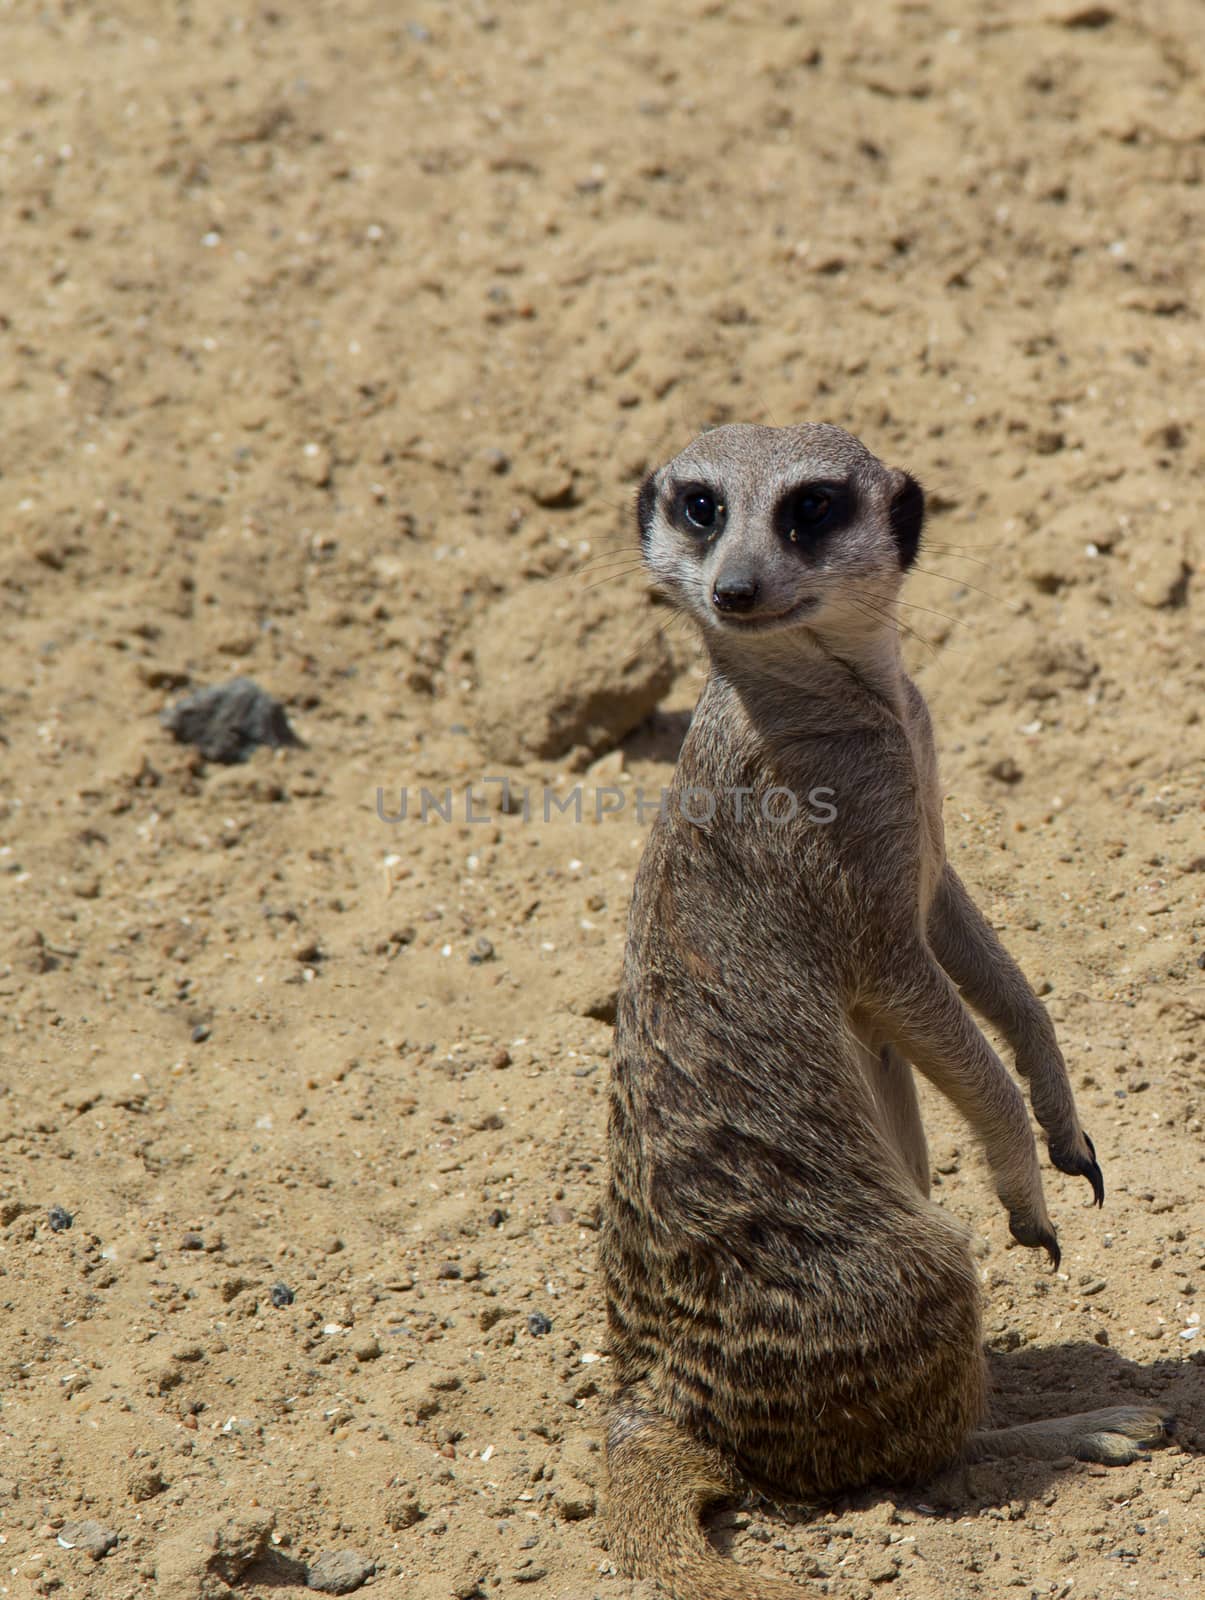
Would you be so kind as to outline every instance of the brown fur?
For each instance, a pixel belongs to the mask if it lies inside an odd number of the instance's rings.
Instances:
[[[923,498],[917,485],[836,427],[724,428],[703,436],[647,482],[639,504],[645,562],[672,599],[701,625],[711,670],[636,879],[615,1035],[610,1118],[611,1173],[601,1250],[616,1388],[608,1430],[609,1522],[622,1570],[656,1578],[679,1600],[783,1600],[797,1589],[750,1575],[717,1556],[699,1526],[700,1509],[746,1484],[795,1501],[879,1480],[915,1481],[961,1455],[1075,1453],[1119,1461],[1162,1434],[1159,1413],[1131,1408],[986,1434],[979,1284],[962,1227],[928,1200],[928,1166],[910,1062],[955,1101],[982,1143],[1014,1237],[1058,1257],[1024,1099],[966,1010],[962,994],[1009,1039],[1056,1165],[1103,1188],[1048,1017],[945,861],[936,762],[926,706],[900,664],[893,603],[919,537]],[[773,789],[801,797],[795,820],[776,819]],[[819,483],[827,499],[800,497],[800,486]]]

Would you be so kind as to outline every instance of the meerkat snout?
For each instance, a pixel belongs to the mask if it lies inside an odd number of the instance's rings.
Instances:
[[[712,592],[712,602],[718,611],[739,613],[751,611],[756,605],[760,590],[758,579],[745,568],[723,570],[716,578]]]
[[[783,430],[736,424],[709,431],[644,482],[637,506],[645,564],[668,597],[713,633],[738,632],[745,637],[799,627],[823,633],[827,625],[847,634],[858,617],[873,628],[917,553],[924,512],[924,493],[909,474],[886,467],[857,440],[831,424],[811,424]]]

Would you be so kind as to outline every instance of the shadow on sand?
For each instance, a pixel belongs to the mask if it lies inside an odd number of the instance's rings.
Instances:
[[[1145,1364],[1126,1359],[1109,1348],[1085,1341],[1053,1346],[1035,1346],[1008,1353],[988,1351],[990,1410],[988,1426],[1002,1427],[1120,1404],[1152,1404],[1176,1420],[1169,1451],[1196,1454],[1205,1449],[1205,1350],[1180,1358],[1165,1357]],[[756,1515],[789,1526],[811,1523],[824,1510],[839,1513],[869,1509],[886,1501],[919,1517],[941,1516],[960,1517],[994,1506],[1037,1499],[1068,1471],[1102,1473],[1127,1469],[1011,1458],[966,1466],[956,1462],[932,1481],[903,1487],[876,1485],[811,1506],[776,1506],[759,1501]],[[717,1513],[708,1534],[718,1550],[729,1554],[734,1537],[732,1508]]]
[[[630,760],[649,760],[673,764],[677,761],[680,749],[691,721],[691,712],[657,710],[623,741],[624,752]]]

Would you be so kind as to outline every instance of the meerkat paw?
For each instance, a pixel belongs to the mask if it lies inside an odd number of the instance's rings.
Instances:
[[[1016,1209],[1009,1209],[1009,1232],[1017,1242],[1029,1248],[1044,1248],[1054,1269],[1058,1269],[1061,1259],[1061,1252],[1056,1233],[1048,1218],[1044,1216],[1034,1216],[1033,1212]]]
[[[1174,1418],[1156,1409],[1136,1406],[1120,1406],[997,1429],[981,1430],[971,1435],[964,1445],[963,1459],[967,1462],[1020,1457],[1036,1460],[1064,1459],[1069,1456],[1110,1466],[1126,1465],[1143,1456],[1148,1448],[1166,1443],[1174,1430]]]
[[[1088,1135],[1080,1130],[1078,1143],[1065,1145],[1054,1139],[1048,1140],[1048,1149],[1052,1162],[1058,1170],[1066,1174],[1085,1177],[1092,1187],[1095,1203],[1098,1207],[1103,1206],[1104,1194],[1104,1182],[1093,1143]]]
[[[1083,1433],[1076,1443],[1075,1454],[1078,1459],[1108,1465],[1126,1465],[1142,1457],[1147,1449],[1167,1443],[1174,1432],[1175,1418],[1153,1408],[1133,1407],[1118,1407],[1088,1415],[1083,1421],[1093,1424],[1092,1431]]]

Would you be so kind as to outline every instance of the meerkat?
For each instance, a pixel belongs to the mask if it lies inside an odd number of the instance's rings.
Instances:
[[[1124,1463],[1165,1437],[1171,1421],[1153,1408],[1122,1406],[1018,1427],[986,1429],[979,1284],[965,1228],[929,1200],[929,1165],[912,1068],[951,1098],[982,1146],[1014,1239],[1060,1259],[1024,1097],[968,1011],[968,1003],[1007,1039],[1056,1168],[1087,1179],[1099,1205],[1104,1185],[1048,1014],[946,860],[933,736],[925,702],[902,666],[894,607],[922,538],[923,490],[835,425],[794,427],[725,426],[704,434],[642,484],[637,505],[642,556],[657,587],[701,629],[710,670],[635,880],[614,1040],[601,1260],[614,1380],[605,1447],[610,1545],[625,1574],[654,1578],[678,1600],[785,1600],[801,1591],[723,1560],[706,1539],[699,1517],[706,1504],[752,1487],[777,1500],[803,1501],[877,1481],[914,1482],[955,1461],[1017,1455]]]

